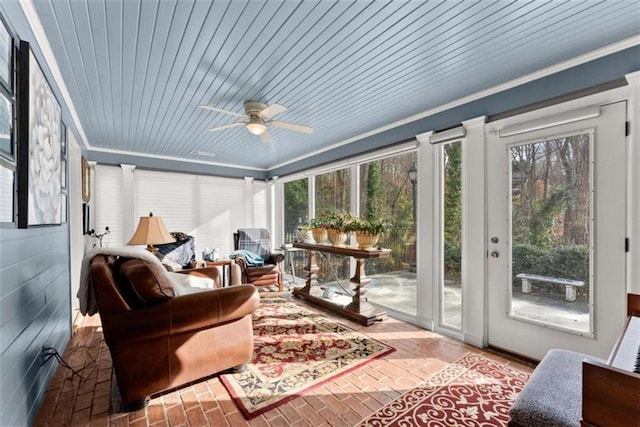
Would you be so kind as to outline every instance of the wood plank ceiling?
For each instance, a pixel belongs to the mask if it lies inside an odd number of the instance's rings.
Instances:
[[[581,1],[323,1],[63,0],[34,0],[35,6],[76,108],[91,150],[112,150],[206,161],[249,168],[267,169],[411,115],[507,81],[639,33],[640,11],[636,0],[611,2]],[[314,127],[312,135],[270,128],[273,141],[267,145],[241,127],[213,133],[206,129],[234,122],[234,117],[197,108],[201,103],[241,113],[245,100],[282,104],[289,108],[276,119]],[[191,152],[215,153],[215,157],[198,155]]]

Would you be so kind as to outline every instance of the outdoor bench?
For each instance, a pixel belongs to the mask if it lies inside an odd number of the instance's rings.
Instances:
[[[522,293],[530,293],[531,289],[531,281],[542,282],[565,285],[565,297],[566,301],[576,301],[576,288],[584,285],[584,282],[575,280],[558,278],[525,273],[521,273],[516,275],[517,278],[522,280]]]

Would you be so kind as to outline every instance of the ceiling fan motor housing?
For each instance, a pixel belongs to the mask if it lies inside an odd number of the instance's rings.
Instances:
[[[261,112],[267,108],[267,105],[263,103],[257,102],[249,101],[244,104],[245,112],[249,117],[258,116]]]

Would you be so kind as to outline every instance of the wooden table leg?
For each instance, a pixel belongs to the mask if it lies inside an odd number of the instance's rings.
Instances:
[[[308,250],[307,253],[308,260],[307,261],[307,266],[303,269],[307,272],[307,277],[304,288],[296,288],[296,292],[300,293],[311,294],[311,287],[317,283],[317,273],[319,270],[316,260],[316,251]]]
[[[347,309],[360,314],[369,314],[375,311],[373,306],[367,301],[366,295],[366,289],[363,287],[371,282],[371,279],[366,276],[365,267],[365,259],[360,259],[356,258],[356,267],[354,276],[349,280],[355,287],[352,302],[345,307]]]

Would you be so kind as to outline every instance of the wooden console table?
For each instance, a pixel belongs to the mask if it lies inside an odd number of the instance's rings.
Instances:
[[[365,287],[371,280],[365,274],[365,261],[369,259],[384,258],[390,256],[390,250],[376,250],[370,251],[345,247],[345,248],[323,245],[300,243],[294,243],[293,247],[307,250],[307,265],[305,269],[307,276],[305,287],[293,289],[293,295],[307,300],[335,311],[366,326],[370,325],[386,316],[385,312],[376,310],[367,300]],[[344,306],[334,303],[327,299],[312,294],[312,286],[317,285],[317,273],[319,268],[316,262],[317,252],[330,253],[353,257],[356,261],[356,271],[350,281],[355,287],[351,302]]]

